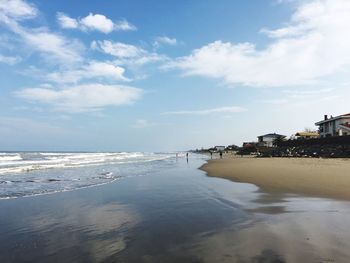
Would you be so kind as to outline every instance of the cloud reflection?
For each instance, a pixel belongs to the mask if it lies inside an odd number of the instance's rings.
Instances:
[[[69,250],[73,248],[79,247],[76,253],[82,252],[87,255],[94,261],[102,261],[126,248],[126,236],[129,230],[133,228],[139,221],[139,217],[136,212],[126,205],[114,203],[99,205],[90,205],[80,206],[79,212],[75,211],[75,205],[71,205],[62,209],[56,213],[39,214],[28,218],[28,229],[32,234],[37,235],[44,234],[51,237],[45,246],[46,254],[50,255],[62,253],[63,256],[65,250]]]

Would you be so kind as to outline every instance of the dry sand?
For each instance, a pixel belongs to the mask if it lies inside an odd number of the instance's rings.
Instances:
[[[209,176],[219,177],[229,179],[234,181],[254,184],[259,187],[262,191],[278,193],[291,193],[302,194],[312,196],[350,200],[350,160],[346,159],[325,159],[303,158],[252,158],[231,157],[227,158],[211,160],[200,168],[207,172]]]

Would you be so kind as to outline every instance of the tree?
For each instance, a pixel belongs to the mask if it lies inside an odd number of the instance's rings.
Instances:
[[[305,127],[303,131],[306,132],[311,133],[315,133],[316,131],[308,127]]]
[[[273,145],[276,146],[280,146],[282,142],[286,140],[285,137],[286,136],[280,136],[276,137],[273,141]]]

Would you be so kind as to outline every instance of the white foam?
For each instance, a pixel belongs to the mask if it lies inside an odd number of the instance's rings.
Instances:
[[[23,159],[21,157],[20,154],[9,154],[1,153],[0,156],[0,165],[2,162],[11,161],[18,161]]]
[[[114,153],[107,152],[93,153],[47,153],[42,152],[38,153],[0,153],[0,174],[17,173],[29,172],[32,171],[45,169],[68,168],[87,166],[92,166],[106,164],[130,163],[139,162],[146,162],[166,159],[172,156],[168,154],[159,154],[135,152],[130,153],[126,152]]]
[[[69,192],[78,190],[85,189],[93,187],[96,187],[108,184],[116,181],[122,178],[118,177],[118,178],[114,178],[114,179],[107,182],[103,182],[96,184],[86,186],[82,186],[78,188],[67,189],[63,189],[46,192],[36,193],[32,193],[24,195],[16,195],[12,196],[0,197],[0,200],[4,200],[15,199],[22,197],[33,197],[47,195],[65,192]]]
[[[38,153],[0,153],[0,157],[17,156],[21,156],[22,160],[4,161],[0,162],[0,184],[4,185],[0,189],[0,199],[6,199],[37,195],[47,194],[65,191],[69,191],[109,183],[114,181],[121,177],[138,175],[142,174],[144,170],[158,165],[158,163],[143,165],[142,163],[161,161],[172,157],[175,158],[175,154],[171,153],[147,153],[137,152],[129,153],[125,152],[119,153],[102,152],[96,153],[47,153],[42,152]],[[134,163],[140,163],[140,166],[135,166]],[[74,170],[78,167],[82,167],[80,170]]]

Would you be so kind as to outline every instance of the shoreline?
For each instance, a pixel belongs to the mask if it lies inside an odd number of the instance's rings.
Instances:
[[[208,176],[222,178],[237,182],[254,184],[264,192],[270,193],[291,194],[296,194],[316,197],[329,198],[343,200],[350,200],[350,160],[344,159],[325,159],[303,158],[251,158],[229,157],[230,158],[208,160],[206,164],[202,165],[199,169],[205,171]]]

